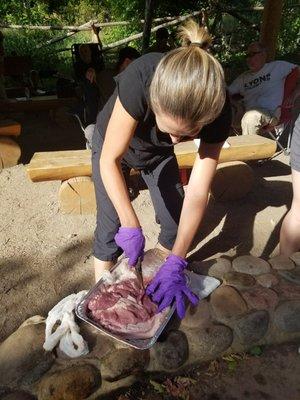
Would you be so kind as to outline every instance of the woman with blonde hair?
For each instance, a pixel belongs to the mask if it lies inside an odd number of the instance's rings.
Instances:
[[[143,56],[131,63],[124,72],[118,75],[116,90],[98,116],[93,141],[92,161],[97,203],[97,225],[95,233],[94,252],[95,279],[99,279],[104,270],[109,269],[123,251],[129,259],[129,265],[135,266],[139,258],[143,256],[145,240],[138,218],[131,204],[124,176],[132,168],[139,170],[149,189],[158,222],[161,228],[158,240],[158,247],[169,255],[148,287],[147,292],[158,305],[161,310],[176,301],[178,315],[183,318],[185,311],[184,299],[185,295],[195,305],[199,299],[188,288],[185,281],[184,270],[187,265],[185,258],[205,212],[210,186],[217,166],[220,150],[229,133],[231,115],[229,103],[226,98],[225,85],[222,67],[216,59],[205,50],[212,40],[205,30],[199,27],[195,21],[189,20],[180,30],[182,46],[166,54],[150,53]],[[200,138],[201,142],[185,195],[180,181],[178,165],[174,153],[174,144],[184,140],[190,140]]]

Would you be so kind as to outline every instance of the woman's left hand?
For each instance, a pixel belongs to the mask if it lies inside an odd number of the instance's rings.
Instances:
[[[154,278],[148,286],[146,290],[147,295],[149,295],[155,303],[159,304],[158,311],[160,312],[172,304],[175,299],[176,303],[176,307],[179,318],[184,318],[185,314],[185,295],[194,306],[198,303],[199,299],[187,286],[185,276],[183,272],[187,265],[187,262],[182,258],[173,254],[170,254]]]

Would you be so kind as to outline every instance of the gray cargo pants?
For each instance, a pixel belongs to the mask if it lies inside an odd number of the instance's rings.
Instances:
[[[160,163],[151,167],[147,166],[141,172],[142,177],[148,187],[154,207],[157,223],[159,223],[161,228],[158,241],[164,247],[171,250],[176,238],[178,225],[184,196],[184,191],[180,181],[178,164],[175,155],[172,154],[163,159]],[[116,259],[123,251],[115,244],[114,237],[120,226],[120,222],[115,209],[106,192],[100,175],[99,164],[100,155],[103,143],[96,132],[93,139],[92,162],[92,177],[94,182],[97,205],[97,219],[94,240],[94,256],[98,259],[104,261],[111,261]],[[125,179],[129,176],[131,166],[126,164],[123,160],[122,167]]]

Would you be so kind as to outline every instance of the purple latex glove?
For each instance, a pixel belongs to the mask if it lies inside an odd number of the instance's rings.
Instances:
[[[124,227],[120,227],[117,233],[114,238],[116,243],[124,252],[125,256],[129,258],[129,266],[136,266],[139,256],[143,259],[145,243],[145,238],[141,228],[137,228],[129,227],[131,228]]]
[[[165,262],[147,288],[146,293],[151,297],[154,302],[159,304],[158,311],[160,312],[164,309],[172,304],[175,299],[176,303],[176,307],[179,318],[184,318],[185,314],[185,295],[193,305],[197,305],[199,298],[186,286],[186,279],[183,271],[187,267],[187,262],[181,257],[172,254],[167,257]]]

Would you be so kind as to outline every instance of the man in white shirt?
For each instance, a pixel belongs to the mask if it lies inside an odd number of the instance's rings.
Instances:
[[[265,47],[259,42],[255,42],[249,45],[247,53],[247,62],[249,70],[238,76],[231,84],[228,88],[229,93],[232,99],[239,95],[243,97],[244,114],[241,120],[242,134],[257,134],[261,133],[261,128],[269,124],[274,125],[278,123],[280,115],[280,108],[283,98],[285,78],[297,65],[284,61],[272,61],[267,64],[267,52]]]

